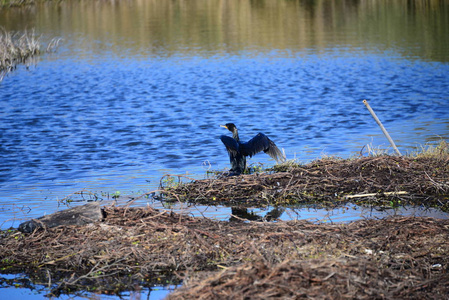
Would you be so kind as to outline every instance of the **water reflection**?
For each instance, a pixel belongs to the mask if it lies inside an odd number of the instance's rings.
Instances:
[[[345,223],[368,218],[380,219],[390,217],[398,216],[421,217],[430,217],[434,218],[447,219],[449,215],[437,209],[419,206],[403,206],[394,208],[384,207],[379,207],[361,206],[349,203],[338,205],[333,208],[325,208],[314,205],[305,205],[290,207],[253,207],[249,208],[239,207],[209,206],[181,203],[168,203],[155,202],[150,205],[164,211],[171,211],[196,217],[202,217],[222,221],[236,221],[241,222],[254,221],[267,222],[281,220],[285,221],[298,220],[305,220],[316,223]]]
[[[173,1],[144,0],[112,1],[97,1],[84,0],[60,2],[56,5],[50,2],[23,9],[0,10],[0,25],[11,31],[34,27],[43,34],[62,36],[71,46],[66,50],[89,59],[93,57],[91,52],[111,52],[120,57],[138,56],[145,57],[149,55],[160,57],[175,55],[189,55],[193,52],[209,55],[228,53],[238,54],[242,51],[256,51],[269,52],[274,49],[290,52],[303,51],[309,49],[313,51],[326,51],[338,49],[343,52],[374,51],[378,53],[392,49],[405,56],[447,62],[449,22],[447,18],[449,7],[448,1],[411,1],[401,0],[392,2],[352,0],[336,1],[323,0],[313,1],[306,0],[288,1],[269,0],[265,1],[217,0]]]
[[[229,220],[232,221],[274,221],[280,219],[280,218],[285,211],[285,208],[281,207],[277,207],[272,209],[267,213],[264,216],[260,215],[253,211],[248,211],[248,208],[232,207],[231,208],[231,216]]]
[[[25,275],[21,274],[8,275],[6,274],[0,274],[0,286],[2,290],[2,297],[9,299],[16,299],[27,300],[47,298],[52,299],[68,299],[90,299],[94,300],[103,299],[137,299],[158,300],[163,299],[172,291],[179,287],[179,286],[167,284],[163,286],[143,287],[136,285],[134,291],[123,292],[119,295],[104,295],[82,291],[67,295],[63,294],[56,297],[53,294],[52,288],[48,286],[48,283],[34,282]]]

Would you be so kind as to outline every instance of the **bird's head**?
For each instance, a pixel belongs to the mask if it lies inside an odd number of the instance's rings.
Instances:
[[[237,131],[237,127],[232,123],[226,123],[225,125],[221,125],[219,126],[227,129],[233,133],[235,133]]]

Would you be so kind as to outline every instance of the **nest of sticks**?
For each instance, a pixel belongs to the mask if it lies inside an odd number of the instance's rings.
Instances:
[[[395,299],[400,298],[445,299],[449,291],[449,220],[439,220],[428,218],[395,218],[384,220],[363,220],[345,224],[315,224],[305,221],[275,222],[235,222],[215,221],[147,208],[128,208],[106,207],[103,221],[85,225],[73,225],[39,229],[28,235],[12,230],[0,232],[0,268],[3,273],[26,273],[33,282],[51,287],[52,295],[82,291],[117,294],[138,287],[159,285],[171,276],[183,282],[183,286],[172,295],[172,299],[265,298],[373,298]]]
[[[390,205],[394,203],[433,206],[439,207],[442,211],[449,211],[449,161],[448,156],[438,157],[409,157],[380,156],[355,159],[320,159],[305,165],[298,165],[281,167],[282,172],[234,176],[192,181],[188,183],[176,184],[171,180],[169,185],[162,185],[164,200],[183,201],[212,205],[216,204],[245,206],[286,205],[317,203],[323,206],[336,204],[350,201],[360,204],[366,204],[381,206],[385,201]]]

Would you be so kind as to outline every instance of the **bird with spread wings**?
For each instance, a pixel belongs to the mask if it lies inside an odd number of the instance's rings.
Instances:
[[[247,156],[251,157],[259,152],[263,151],[279,163],[286,160],[285,156],[272,140],[270,140],[264,133],[258,133],[257,135],[247,142],[241,142],[239,138],[237,127],[232,123],[228,123],[220,126],[225,128],[232,132],[232,137],[222,135],[220,138],[227,150],[229,155],[231,165],[230,174],[233,175],[238,175],[244,172],[246,168],[246,158]]]

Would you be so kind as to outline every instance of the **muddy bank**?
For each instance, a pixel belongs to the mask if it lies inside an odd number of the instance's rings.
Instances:
[[[51,283],[54,295],[88,289],[97,292],[118,293],[140,286],[159,284],[167,279],[184,281],[184,287],[175,293],[171,298],[218,298],[250,295],[254,298],[301,297],[308,295],[319,298],[329,297],[334,298],[356,297],[361,298],[421,298],[444,299],[449,291],[449,220],[439,220],[427,218],[396,218],[385,220],[366,220],[345,224],[314,224],[304,221],[296,221],[269,223],[265,222],[234,222],[214,221],[146,208],[121,208],[107,207],[103,221],[81,226],[73,225],[42,229],[26,234],[11,230],[2,232],[0,242],[0,268],[3,273],[26,273],[34,282]]]
[[[401,157],[389,156],[367,157],[355,159],[320,159],[305,165],[277,166],[275,170],[279,172],[273,174],[265,173],[232,177],[225,177],[194,181],[184,184],[176,185],[177,179],[173,178],[168,185],[161,184],[164,191],[164,199],[176,201],[185,201],[210,205],[266,206],[289,205],[317,203],[321,206],[334,206],[340,203],[352,202],[359,205],[382,206],[415,205],[424,205],[428,207],[437,207],[445,212],[449,211],[449,155],[444,155],[427,157]]]

